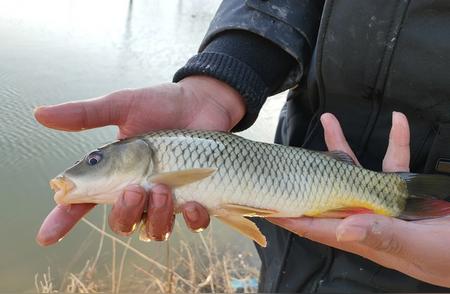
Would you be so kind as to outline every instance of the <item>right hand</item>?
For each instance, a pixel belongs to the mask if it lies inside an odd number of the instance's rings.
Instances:
[[[177,83],[166,84],[143,89],[119,91],[99,98],[36,108],[35,118],[46,127],[66,131],[78,131],[110,125],[116,125],[119,129],[118,138],[124,138],[159,129],[195,129],[228,131],[243,117],[245,110],[243,100],[239,93],[225,83],[206,76],[191,76]],[[172,230],[174,206],[170,189],[162,185],[157,185],[147,194],[141,186],[132,185],[126,188],[122,196],[115,203],[109,216],[109,224],[112,230],[121,235],[130,235],[135,225],[140,222],[145,207],[147,208],[146,231],[149,238],[155,240],[164,240]],[[52,244],[64,237],[83,216],[93,208],[96,204],[75,204],[68,206],[58,205],[52,210],[44,221],[36,237],[37,242],[44,246]],[[190,202],[181,207],[187,226],[195,231],[207,227],[209,223],[208,211],[198,203]]]

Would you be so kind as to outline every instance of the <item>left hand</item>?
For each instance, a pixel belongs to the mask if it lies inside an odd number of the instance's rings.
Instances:
[[[158,129],[178,129],[229,130],[240,121],[245,112],[244,100],[237,91],[225,83],[214,78],[206,76],[190,76],[177,83],[163,84],[141,89],[130,89],[119,91],[94,99],[84,100],[37,108],[34,114],[38,122],[49,128],[67,131],[78,131],[111,125],[116,125],[119,130],[118,138],[134,136]],[[129,236],[144,215],[146,217],[145,230],[149,238],[155,240],[166,240],[173,227],[174,204],[171,189],[160,184],[147,193],[141,186],[129,185],[115,203],[109,215],[109,223],[112,230],[121,235]],[[37,242],[43,246],[54,244],[68,233],[95,205],[90,203],[68,205],[57,205],[46,217],[36,237]],[[188,227],[195,232],[208,226],[210,219],[207,209],[195,202],[187,202],[181,209]],[[147,214],[142,213],[147,207]]]
[[[351,215],[344,219],[334,219],[299,217],[301,218],[277,218],[269,219],[271,222],[308,239],[342,250],[359,255],[388,268],[394,269],[420,280],[433,284],[450,288],[450,216],[427,220],[415,221],[405,221],[380,215],[370,214]],[[409,172],[409,160],[410,156],[409,143],[409,128],[407,120],[403,114],[394,112],[393,116],[388,148],[383,163],[383,172]],[[338,150],[346,152],[358,162],[347,142],[337,119],[332,114],[324,114],[321,119],[325,134],[325,140],[329,150]]]

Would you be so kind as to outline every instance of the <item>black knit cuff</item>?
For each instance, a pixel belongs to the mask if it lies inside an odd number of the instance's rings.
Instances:
[[[212,53],[204,52],[194,56],[188,60],[187,64],[176,72],[172,81],[177,82],[188,76],[195,75],[204,75],[211,76],[226,83],[238,91],[243,98],[246,106],[246,113],[244,117],[232,130],[233,132],[241,131],[251,126],[255,121],[261,108],[269,94],[269,89],[260,76],[251,69],[248,65],[228,55],[219,53]]]

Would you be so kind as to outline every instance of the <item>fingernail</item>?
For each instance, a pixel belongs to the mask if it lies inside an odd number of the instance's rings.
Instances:
[[[50,244],[51,244],[51,240],[54,239],[50,236],[42,236],[40,235],[45,233],[39,232],[35,239],[38,245],[42,246],[46,246]]]
[[[170,232],[168,232],[163,235],[153,235],[151,236],[151,240],[156,241],[166,241],[170,236]]]
[[[153,191],[152,196],[152,206],[155,208],[161,208],[165,206],[167,202],[168,194],[166,193],[159,193],[155,191]]]
[[[398,118],[398,112],[394,111],[392,113],[392,124],[394,124]]]
[[[58,242],[64,237],[60,235],[60,230],[58,225],[55,225],[52,229],[48,229],[45,227],[41,227],[38,232],[36,239],[37,243],[41,246],[47,246],[56,242]]]
[[[191,222],[196,222],[200,219],[200,215],[198,211],[195,206],[187,206],[185,210],[185,217]]]
[[[342,242],[355,242],[362,241],[366,238],[367,234],[367,232],[366,228],[361,227],[357,226],[346,226],[342,227],[338,227],[336,231],[336,233],[337,241]]]
[[[143,198],[143,196],[141,190],[140,191],[139,187],[133,188],[135,187],[129,187],[125,192],[123,195],[123,199],[127,207],[133,207],[138,206],[141,202]]]
[[[401,112],[393,111],[392,116],[392,121],[393,125],[394,123],[396,124],[400,123],[402,118],[404,117],[406,118],[404,114]]]
[[[125,227],[119,228],[117,229],[117,233],[118,233],[122,236],[127,237],[131,235],[135,230],[138,224],[134,223],[131,228]]]

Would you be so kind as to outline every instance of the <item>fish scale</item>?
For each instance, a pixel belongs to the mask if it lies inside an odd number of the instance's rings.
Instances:
[[[450,204],[444,200],[450,190],[450,177],[409,173],[378,173],[356,166],[347,154],[340,152],[319,152],[293,147],[255,142],[228,133],[218,132],[179,130],[155,131],[142,136],[117,141],[94,150],[50,182],[51,187],[55,190],[55,201],[59,204],[86,203],[115,203],[123,194],[123,189],[130,184],[138,184],[148,188],[153,184],[165,184],[173,190],[175,203],[178,213],[182,204],[188,201],[196,201],[208,209],[209,213],[255,241],[262,246],[266,246],[267,241],[254,223],[244,216],[277,217],[312,216],[317,217],[343,217],[356,213],[371,212],[408,219],[426,219],[450,214]]]
[[[153,146],[157,165],[155,168],[160,172],[167,172],[197,168],[216,168],[216,172],[206,179],[175,189],[175,198],[178,206],[188,201],[196,201],[201,203],[212,211],[224,203],[238,204],[251,207],[275,210],[282,216],[318,215],[326,211],[348,207],[362,207],[387,215],[398,215],[403,208],[407,194],[406,187],[402,179],[394,174],[379,173],[367,170],[335,159],[324,153],[311,151],[299,148],[250,141],[238,136],[227,133],[203,131],[172,130],[155,132],[142,137]]]

